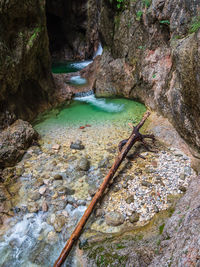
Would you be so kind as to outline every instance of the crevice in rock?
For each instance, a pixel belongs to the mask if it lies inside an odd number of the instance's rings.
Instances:
[[[84,0],[79,1],[77,0],[73,1],[69,1],[59,0],[60,1],[47,0],[46,5],[46,11],[47,25],[49,40],[49,46],[51,55],[54,60],[80,60],[91,59],[93,56],[95,51],[98,47],[99,38],[98,33],[98,5],[96,2]]]

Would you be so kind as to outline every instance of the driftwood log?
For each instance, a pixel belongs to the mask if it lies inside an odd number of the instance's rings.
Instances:
[[[146,112],[142,119],[137,125],[136,127],[131,126],[133,129],[131,134],[129,138],[121,141],[119,145],[119,153],[115,160],[115,161],[106,177],[105,177],[103,182],[96,193],[81,219],[77,225],[74,231],[71,236],[67,242],[60,255],[56,261],[54,265],[54,267],[58,267],[62,265],[70,252],[75,242],[76,242],[80,235],[84,226],[86,223],[96,204],[101,198],[103,194],[111,179],[112,179],[123,160],[125,159],[129,151],[136,142],[138,141],[142,142],[144,146],[148,149],[148,147],[144,139],[148,138],[153,140],[154,142],[154,136],[152,135],[142,135],[139,131],[150,114],[150,112]]]

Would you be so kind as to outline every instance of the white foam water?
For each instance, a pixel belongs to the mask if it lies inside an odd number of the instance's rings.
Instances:
[[[2,242],[0,244],[0,266],[11,266],[9,267],[16,266],[30,266],[32,265],[28,260],[28,255],[35,245],[39,236],[42,230],[48,232],[54,228],[43,221],[43,213],[39,213],[34,216],[25,215],[22,220],[16,223],[14,227],[11,228],[3,238]],[[8,264],[9,265],[3,265]]]
[[[124,106],[125,105],[110,103],[106,103],[106,99],[102,98],[96,98],[94,94],[89,94],[91,95],[88,95],[80,97],[75,97],[74,100],[76,100],[80,101],[85,102],[92,105],[93,106],[97,107],[102,110],[108,112],[112,113],[121,112],[123,110]]]
[[[87,83],[87,80],[86,79],[81,77],[82,76],[77,75],[79,76],[75,76],[71,77],[70,82],[71,84],[78,85],[83,85]]]
[[[103,49],[101,44],[100,42],[98,48],[93,57],[93,60],[96,56],[101,55],[102,55]]]
[[[89,64],[93,62],[92,60],[84,60],[86,61],[79,62],[71,63],[71,67],[72,65],[75,69],[76,68],[80,70],[84,68],[89,65]]]

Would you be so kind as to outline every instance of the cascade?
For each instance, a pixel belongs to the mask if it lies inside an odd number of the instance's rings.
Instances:
[[[100,42],[98,48],[93,57],[93,60],[96,56],[101,55],[102,55],[103,51],[103,49],[101,44]]]

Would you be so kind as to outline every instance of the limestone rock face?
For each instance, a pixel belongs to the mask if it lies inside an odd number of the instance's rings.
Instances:
[[[13,1],[1,1],[0,6],[1,27],[0,34],[0,124],[2,128],[12,123],[17,118],[28,120],[33,119],[39,111],[41,111],[50,106],[50,102],[54,89],[53,81],[50,70],[50,58],[48,48],[48,38],[46,29],[45,8],[45,1],[19,1],[15,0]]]
[[[29,123],[21,120],[18,120],[10,126],[8,127],[0,133],[0,168],[2,168],[12,166],[19,160],[20,160],[23,155],[24,154],[26,149],[30,146],[33,140],[37,138],[38,134],[36,132]]]
[[[186,194],[181,199],[178,203],[176,210],[165,226],[161,239],[160,250],[161,254],[155,257],[150,266],[163,266],[167,262],[172,266],[186,266],[189,261],[192,265],[197,266],[200,264],[199,254],[200,234],[200,230],[198,226],[200,222],[200,209],[199,205],[200,197],[199,190],[200,192],[200,182],[199,184],[200,177],[196,177],[192,182]]]
[[[200,30],[194,25],[198,25],[200,3],[194,0],[190,1],[185,0],[169,1],[156,0],[150,1],[128,1],[123,3],[118,10],[114,1],[110,4],[106,0],[102,1],[100,26],[100,30],[104,47],[106,48],[101,58],[97,75],[97,79],[94,87],[97,96],[108,96],[117,95],[137,99],[143,102],[152,109],[156,110],[170,120],[179,133],[192,148],[197,157],[200,152],[200,105],[199,107],[200,99],[199,65],[200,59]]]

